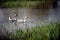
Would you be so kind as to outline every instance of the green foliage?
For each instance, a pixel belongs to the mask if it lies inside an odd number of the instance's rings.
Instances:
[[[18,2],[21,1],[19,2],[24,1],[55,1],[53,0],[0,0],[0,5],[5,2]]]
[[[60,35],[59,33],[60,31],[59,27],[60,29],[60,23],[57,22],[57,23],[45,25],[43,26],[37,26],[31,29],[21,30],[22,29],[18,30],[17,30],[16,34],[11,36],[10,34],[11,38],[11,39],[16,40],[57,40],[58,39],[58,35]]]
[[[14,7],[36,7],[36,6],[38,2],[39,1],[33,1],[35,2],[29,1],[24,1],[20,2],[6,2],[2,3],[1,7],[6,7],[8,8],[11,7],[9,8]]]
[[[12,8],[16,7],[14,8],[23,7],[21,8],[25,7],[28,8],[32,8],[35,9],[33,8],[38,9],[49,9],[50,5],[51,7],[51,2],[49,1],[50,2],[42,1],[20,1],[22,2],[18,1],[20,2],[5,2],[0,5],[0,7],[7,8]]]
[[[14,1],[54,1],[52,0],[0,0],[2,2]]]

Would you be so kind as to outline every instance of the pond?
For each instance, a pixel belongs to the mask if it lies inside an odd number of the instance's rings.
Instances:
[[[4,29],[5,31],[6,29],[6,33],[8,31],[9,32],[13,32],[17,30],[15,29],[20,29],[21,28],[23,30],[28,27],[29,28],[36,26],[38,26],[45,25],[49,23],[53,23],[57,21],[60,21],[60,8],[58,7],[54,9],[50,8],[49,10],[42,10],[36,9],[22,8],[0,8],[0,27],[3,29],[0,29],[1,30],[2,30],[4,31],[1,31],[0,35],[1,34],[5,32]],[[25,25],[22,21],[22,23],[13,22],[12,23],[10,22],[9,24],[9,20],[8,20],[10,15],[11,18],[15,18],[15,15],[15,14],[19,15],[16,17],[17,19],[21,19],[24,20],[24,17],[27,16],[28,18],[26,20]]]

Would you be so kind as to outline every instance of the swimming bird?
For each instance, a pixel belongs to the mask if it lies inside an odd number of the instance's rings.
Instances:
[[[16,20],[18,19],[14,18],[9,17],[9,23],[11,22],[18,21]]]
[[[25,16],[24,19],[17,19],[17,22],[20,23],[24,23],[25,24],[27,20],[25,20],[29,17]]]
[[[25,16],[24,19],[18,19],[9,17],[9,23],[12,22],[16,21],[16,23],[24,23],[25,24],[27,20],[25,20],[29,17]]]

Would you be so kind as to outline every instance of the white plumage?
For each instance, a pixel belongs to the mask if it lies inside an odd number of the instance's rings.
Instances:
[[[25,23],[27,20],[26,21],[27,17],[25,15],[24,19],[17,19],[17,22],[20,23]]]
[[[15,18],[10,18],[9,16],[9,21],[16,20],[18,19]]]
[[[9,16],[9,21],[12,20]]]
[[[25,19],[29,18],[25,16],[24,19],[19,19],[13,18],[12,20],[9,16],[9,21],[16,21],[18,23],[24,23],[24,25],[27,20]]]

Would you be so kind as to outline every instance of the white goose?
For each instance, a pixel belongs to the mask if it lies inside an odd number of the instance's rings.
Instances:
[[[17,22],[19,23],[23,23],[26,24],[24,23],[28,20],[25,20],[29,17],[25,16],[24,19],[17,19]]]
[[[17,19],[15,18],[11,19],[13,18],[9,17],[9,23],[12,22],[17,21]]]
[[[12,20],[9,16],[9,21],[11,21]]]
[[[11,22],[12,20],[12,22],[16,21],[18,23],[24,23],[25,24],[27,20],[25,20],[29,17],[25,16],[24,19],[19,19],[13,18],[13,19],[9,17],[9,22]]]

